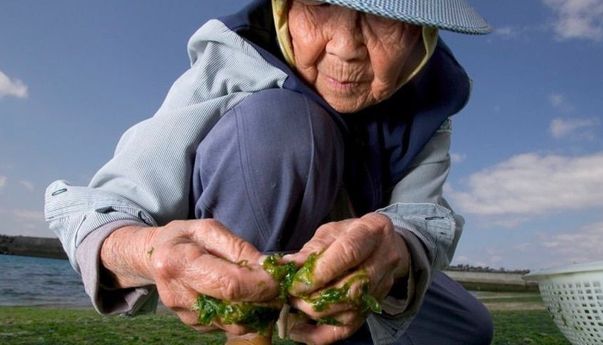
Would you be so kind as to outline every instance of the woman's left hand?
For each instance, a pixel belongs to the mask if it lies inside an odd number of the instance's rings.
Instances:
[[[350,286],[350,293],[358,296],[360,287],[355,285],[354,274],[364,271],[368,277],[368,293],[380,301],[388,294],[396,279],[407,277],[409,270],[409,253],[404,239],[394,231],[394,227],[388,217],[377,213],[369,213],[361,218],[344,220],[321,225],[311,240],[304,245],[300,252],[284,257],[288,261],[292,261],[301,266],[312,253],[319,253],[309,278],[306,283],[295,280],[289,291],[291,295],[301,297],[292,299],[292,305],[315,320],[327,318],[332,321],[336,321],[339,325],[298,323],[289,332],[289,337],[295,341],[314,344],[328,344],[349,337],[362,325],[366,318],[366,313],[359,309],[356,303],[341,303],[329,305],[324,310],[316,311],[306,297],[318,295],[330,287]]]

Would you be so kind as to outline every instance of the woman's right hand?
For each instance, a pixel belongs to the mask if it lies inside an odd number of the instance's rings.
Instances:
[[[173,221],[163,227],[154,228],[142,227],[123,227],[114,232],[104,241],[101,253],[101,259],[119,287],[128,287],[155,284],[163,304],[174,311],[183,322],[200,331],[207,331],[218,328],[233,334],[241,334],[249,331],[240,325],[225,325],[218,323],[213,323],[209,326],[198,324],[198,312],[192,310],[198,295],[202,294],[223,300],[242,302],[269,302],[275,300],[278,294],[278,285],[260,265],[261,253],[252,245],[233,234],[219,222],[209,219],[197,220]]]

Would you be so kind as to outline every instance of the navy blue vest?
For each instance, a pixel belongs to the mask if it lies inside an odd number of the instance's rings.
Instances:
[[[227,27],[238,34],[255,47],[262,57],[289,76],[285,82],[284,88],[300,92],[320,104],[331,114],[342,130],[346,139],[346,165],[344,180],[357,214],[363,214],[381,207],[387,203],[393,188],[404,176],[412,161],[445,120],[462,109],[468,100],[470,89],[470,82],[467,75],[443,41],[439,40],[433,56],[422,71],[387,100],[354,114],[339,114],[333,109],[310,87],[304,83],[284,61],[275,33],[270,0],[256,0],[237,13],[220,19]]]

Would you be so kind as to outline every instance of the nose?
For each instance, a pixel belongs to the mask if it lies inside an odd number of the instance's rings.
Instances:
[[[329,42],[326,46],[326,53],[337,56],[343,60],[356,60],[365,58],[367,55],[367,50],[365,44],[364,36],[362,32],[361,13],[347,8],[338,7],[338,12],[329,23],[331,33]]]

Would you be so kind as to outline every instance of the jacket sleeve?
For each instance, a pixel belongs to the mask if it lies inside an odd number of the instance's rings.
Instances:
[[[87,292],[97,310],[103,313],[133,313],[149,310],[146,306],[155,304],[157,295],[153,287],[117,290],[103,283],[99,254],[104,239],[113,231],[126,225],[161,226],[172,220],[188,218],[189,196],[194,153],[199,143],[224,112],[237,104],[248,95],[259,90],[281,87],[286,77],[284,73],[266,62],[255,49],[217,20],[211,20],[196,32],[189,42],[190,68],[174,83],[160,108],[154,116],[129,128],[119,141],[113,158],[97,172],[87,187],[72,186],[65,181],[56,181],[47,188],[45,199],[45,216],[51,229],[59,238],[75,270],[81,274]]]
[[[444,186],[450,167],[450,157],[449,153],[451,132],[451,121],[447,119],[415,159],[408,173],[396,185],[391,196],[390,205],[377,211],[390,218],[397,232],[406,240],[411,255],[411,272],[405,286],[395,286],[391,294],[384,301],[384,315],[371,314],[368,320],[374,344],[391,344],[402,335],[419,309],[426,291],[430,284],[432,271],[444,269],[450,262],[461,234],[464,221],[462,217],[454,213],[442,195]]]
[[[126,225],[136,224],[150,226],[161,226],[172,220],[188,218],[189,196],[194,152],[201,139],[216,121],[220,113],[216,107],[207,106],[208,101],[177,107],[163,106],[156,115],[132,127],[122,136],[112,159],[97,172],[87,187],[73,186],[64,181],[56,181],[46,189],[45,215],[51,229],[60,239],[74,269],[82,275],[84,285],[98,311],[104,313],[129,313],[139,309],[138,302],[128,291],[111,290],[109,286],[103,287],[99,259],[100,249],[105,238],[113,231]],[[184,92],[182,83],[188,83],[196,72],[190,70],[175,84],[171,91],[181,97]],[[222,99],[222,106],[226,108],[244,97],[244,93],[233,93]],[[148,296],[154,295],[150,289],[137,290],[132,293]]]

